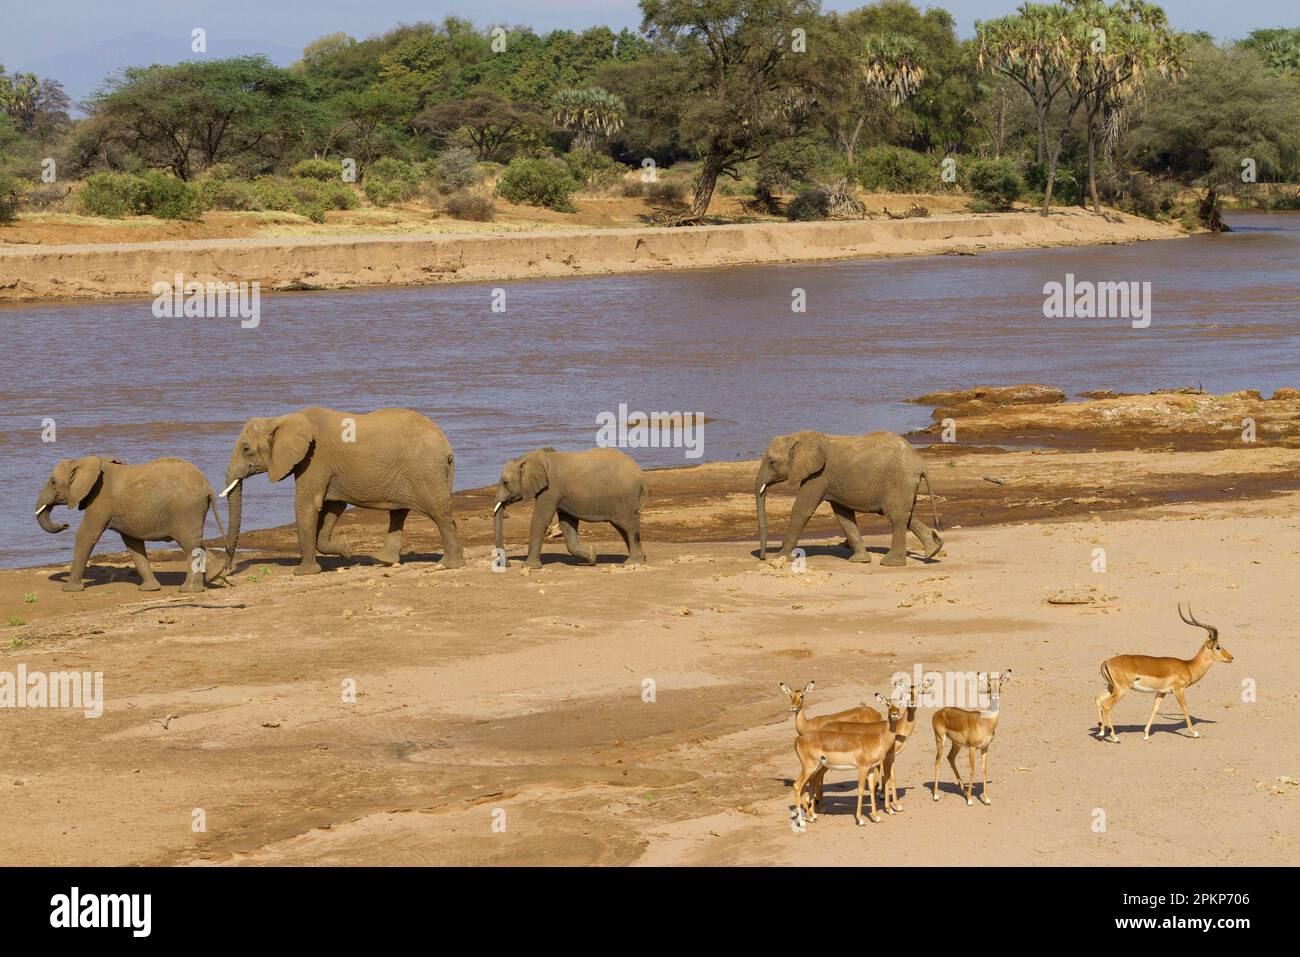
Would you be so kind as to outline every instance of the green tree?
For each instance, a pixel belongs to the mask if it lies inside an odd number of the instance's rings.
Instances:
[[[556,124],[574,134],[571,145],[573,149],[594,150],[599,139],[608,137],[622,129],[625,122],[626,107],[621,98],[599,87],[571,88],[561,89],[555,96],[554,107]]]
[[[510,102],[491,89],[480,89],[464,99],[435,105],[425,110],[416,120],[416,125],[446,137],[458,132],[464,135],[474,147],[480,160],[492,160],[502,158],[523,134],[544,129],[549,121],[534,105],[522,102]]]

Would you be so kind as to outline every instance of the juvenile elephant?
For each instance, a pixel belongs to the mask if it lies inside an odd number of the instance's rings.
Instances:
[[[376,559],[388,566],[400,562],[404,524],[411,508],[429,517],[437,525],[445,550],[439,567],[456,568],[465,564],[451,507],[454,461],[451,445],[434,421],[408,409],[385,409],[355,416],[315,406],[274,418],[251,418],[243,427],[230,458],[223,495],[229,495],[228,563],[233,567],[242,514],[242,481],[250,475],[265,472],[273,484],[293,473],[296,480],[295,512],[301,557],[295,576],[320,572],[317,553],[351,558],[349,547],[333,538],[334,526],[347,505],[390,511],[387,539]]]
[[[915,505],[922,479],[930,489],[923,461],[908,442],[894,433],[876,432],[858,436],[829,435],[813,431],[804,431],[773,438],[760,462],[755,487],[761,560],[767,555],[766,490],[770,485],[789,480],[799,485],[778,557],[789,559],[809,519],[823,501],[829,501],[853,552],[851,562],[870,562],[857,525],[856,512],[883,514],[892,525],[892,544],[881,564],[898,567],[906,563],[906,534],[909,529],[921,540],[926,558],[932,558],[942,547],[942,539],[915,516]],[[931,492],[932,513],[937,528],[937,514]]]
[[[628,561],[642,563],[647,559],[641,545],[640,518],[649,494],[640,467],[626,454],[613,448],[597,448],[580,452],[559,452],[547,446],[508,461],[502,470],[494,508],[494,538],[497,549],[502,549],[505,507],[526,497],[534,501],[526,566],[539,568],[541,546],[551,519],[557,515],[569,553],[593,565],[597,561],[594,547],[581,545],[578,532],[579,521],[610,523],[618,530],[628,550]]]
[[[92,551],[106,529],[118,532],[130,553],[140,578],[142,592],[161,588],[148,562],[145,541],[176,541],[188,558],[191,566],[180,592],[202,592],[205,586],[203,535],[207,511],[211,508],[221,531],[215,492],[200,471],[188,461],[165,457],[140,465],[128,465],[114,459],[90,456],[59,461],[37,499],[35,515],[43,530],[56,534],[68,528],[66,523],[55,524],[49,516],[54,506],[63,505],[86,512],[78,528],[69,578],[62,587],[64,591],[81,591],[84,571]],[[211,578],[216,581],[225,569],[225,564]]]

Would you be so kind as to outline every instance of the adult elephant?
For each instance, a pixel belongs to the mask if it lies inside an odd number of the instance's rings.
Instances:
[[[349,548],[333,537],[336,521],[348,505],[389,511],[389,527],[386,542],[376,558],[386,565],[399,563],[403,540],[403,527],[410,509],[430,517],[437,525],[445,550],[439,566],[453,569],[465,564],[451,508],[454,456],[448,439],[432,420],[408,409],[385,409],[357,416],[315,406],[274,418],[251,418],[243,427],[230,458],[223,495],[229,495],[228,560],[232,568],[242,514],[242,482],[250,475],[265,472],[273,484],[293,473],[296,480],[295,512],[302,561],[293,574],[304,575],[321,571],[316,554],[352,557]]]
[[[778,557],[789,559],[809,519],[823,501],[829,501],[852,549],[851,562],[870,562],[857,525],[856,512],[883,514],[892,525],[892,543],[881,565],[900,566],[906,563],[906,534],[909,529],[921,540],[927,560],[942,549],[942,539],[915,516],[915,505],[922,480],[930,492],[925,466],[915,449],[902,436],[880,431],[858,436],[827,435],[813,430],[773,437],[757,470],[755,488],[761,560],[767,555],[766,489],[774,484],[790,480],[799,486]],[[936,528],[938,524],[932,492],[930,495]]]

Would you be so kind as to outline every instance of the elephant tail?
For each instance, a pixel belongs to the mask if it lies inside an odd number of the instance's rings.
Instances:
[[[917,491],[919,496],[919,489],[921,481],[925,482],[927,494],[932,506],[932,528],[937,532],[942,531],[937,514],[937,504],[929,483],[927,473],[922,472],[917,484]]]
[[[638,515],[642,514],[649,499],[649,495],[648,486],[643,478],[640,485],[639,500],[637,511]]]

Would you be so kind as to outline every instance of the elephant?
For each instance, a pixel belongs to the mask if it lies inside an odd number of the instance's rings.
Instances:
[[[527,497],[534,501],[526,567],[539,568],[541,546],[551,520],[558,513],[560,527],[570,554],[594,565],[597,561],[595,547],[581,545],[578,531],[579,521],[611,523],[619,532],[628,551],[628,562],[643,563],[647,560],[641,544],[640,517],[649,495],[641,468],[628,456],[617,449],[603,447],[577,452],[560,452],[547,446],[508,461],[502,469],[494,507],[494,543],[499,551],[503,546],[503,524],[506,507]]]
[[[430,419],[410,409],[391,408],[353,415],[319,407],[307,407],[275,418],[249,418],[238,437],[228,465],[223,496],[229,496],[228,564],[233,567],[242,516],[242,483],[249,476],[265,472],[272,484],[293,473],[296,481],[295,512],[301,559],[293,574],[304,575],[320,572],[317,554],[352,558],[349,546],[334,537],[335,523],[348,505],[389,511],[388,534],[377,560],[386,566],[400,563],[404,524],[411,509],[430,517],[438,527],[444,552],[438,568],[459,568],[465,563],[451,506],[454,465],[453,449],[441,429]]]
[[[778,557],[788,560],[811,516],[823,501],[829,501],[853,552],[850,562],[869,563],[855,515],[857,511],[884,515],[892,525],[892,545],[880,564],[900,567],[906,563],[906,534],[909,529],[921,540],[927,560],[934,557],[942,547],[942,538],[914,515],[921,481],[925,481],[936,529],[939,523],[924,463],[914,448],[901,436],[883,431],[856,436],[829,435],[812,430],[773,437],[756,472],[755,489],[761,561],[767,557],[766,491],[769,486],[787,480],[798,483],[799,487]]]
[[[54,524],[49,515],[57,504],[86,512],[78,528],[69,578],[62,587],[64,591],[83,591],[82,577],[91,552],[106,529],[118,532],[130,553],[141,580],[141,591],[156,591],[161,587],[150,566],[144,543],[148,541],[175,541],[192,561],[180,592],[202,592],[205,587],[206,553],[202,550],[206,515],[210,507],[224,538],[217,512],[217,495],[202,473],[193,464],[177,458],[162,458],[140,465],[129,465],[116,459],[90,456],[75,459],[64,459],[56,464],[37,500],[35,516],[45,532],[56,533],[67,529],[67,523]],[[223,577],[228,561],[210,578],[213,582]]]

